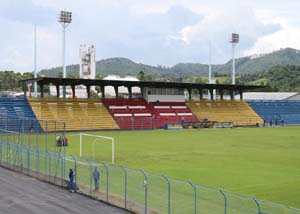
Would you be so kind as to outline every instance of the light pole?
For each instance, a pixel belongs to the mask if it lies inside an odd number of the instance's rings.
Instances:
[[[209,70],[208,83],[211,84],[212,84],[212,72],[211,57],[212,53],[211,52],[212,47],[211,45],[211,41],[209,41]],[[210,100],[211,99],[211,95],[209,90],[208,92],[208,96]]]
[[[66,66],[65,59],[66,53],[65,49],[66,45],[65,44],[66,42],[65,37],[65,33],[66,29],[71,22],[72,20],[72,12],[64,11],[60,11],[60,13],[58,19],[58,20],[61,24],[63,30],[62,47],[62,55],[63,73],[63,78],[66,78]],[[66,87],[64,84],[63,89],[63,96],[65,99],[66,95]]]
[[[34,77],[36,80],[37,76],[37,49],[36,51],[37,47],[37,44],[36,39],[37,41],[36,32],[36,25],[34,25]],[[35,79],[34,84],[34,97],[37,98],[37,83]]]
[[[232,32],[231,38],[229,42],[232,43],[232,83],[234,86],[235,82],[235,53],[234,51],[235,45],[239,43],[239,34],[233,33]]]

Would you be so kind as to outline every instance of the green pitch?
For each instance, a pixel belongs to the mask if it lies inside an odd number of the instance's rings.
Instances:
[[[257,197],[258,199],[262,199],[282,204],[298,207],[300,203],[299,193],[300,189],[300,127],[285,127],[281,128],[257,128],[190,130],[174,130],[166,131],[162,130],[148,131],[126,131],[104,132],[94,132],[93,134],[115,137],[115,160],[116,164],[132,168],[141,168],[149,172],[167,175],[174,178],[179,178],[192,181],[196,183],[210,186]],[[101,160],[110,161],[111,156],[110,152],[111,144],[109,142],[103,143],[95,144],[95,159]],[[71,145],[67,149],[67,153],[72,154],[79,155],[79,136],[72,133],[67,133]],[[85,140],[84,143],[89,141],[89,145],[84,145],[84,156],[91,158],[91,140]]]

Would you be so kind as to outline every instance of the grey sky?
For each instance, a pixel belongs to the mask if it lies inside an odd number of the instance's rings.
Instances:
[[[269,52],[280,48],[291,47],[300,49],[300,16],[297,10],[300,6],[300,2],[295,0],[278,1],[264,0],[241,1],[233,0],[222,1],[218,0],[187,0],[183,1],[177,0],[154,0],[150,1],[138,0],[8,0],[1,0],[0,5],[0,23],[2,27],[0,49],[0,70],[14,70],[20,72],[33,71],[33,26],[37,23],[38,31],[38,69],[60,66],[61,62],[61,29],[57,20],[58,10],[65,9],[73,11],[73,21],[67,31],[67,64],[75,64],[79,62],[79,44],[92,44],[96,46],[96,59],[115,57],[126,57],[138,62],[154,65],[165,65],[170,66],[180,62],[191,62],[208,63],[208,42],[212,42],[213,52],[212,57],[214,63],[223,63],[230,59],[231,49],[228,40],[230,33],[235,32],[240,33],[241,37],[237,50],[237,55],[242,56]]]

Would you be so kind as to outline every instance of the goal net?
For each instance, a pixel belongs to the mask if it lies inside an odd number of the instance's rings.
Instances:
[[[79,146],[79,153],[80,157],[88,157],[95,161],[95,159],[102,160],[106,160],[111,159],[111,163],[114,164],[115,160],[114,143],[114,138],[112,137],[98,135],[86,133],[80,133]]]

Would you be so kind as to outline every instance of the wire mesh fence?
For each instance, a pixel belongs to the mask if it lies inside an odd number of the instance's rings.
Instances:
[[[200,185],[195,184],[190,181],[179,180],[170,178],[166,176],[153,174],[140,170],[133,169],[101,162],[93,162],[90,160],[67,155],[62,151],[59,152],[42,149],[34,144],[27,144],[22,142],[25,134],[1,129],[0,142],[0,165],[57,185],[68,187],[69,183],[68,176],[68,172],[70,168],[74,170],[76,190],[81,193],[136,213],[147,213],[151,214],[162,213],[178,213],[193,214],[197,213],[218,214],[239,214],[243,213],[248,214],[300,214],[300,210],[298,209],[259,200],[254,198]],[[93,175],[95,168],[100,171],[100,176],[99,189],[95,184],[95,179]]]
[[[68,177],[69,169],[74,169],[75,190],[81,193],[125,209],[135,213],[155,214],[159,213],[202,214],[223,214],[256,214],[300,214],[300,210],[298,209],[259,200],[254,198],[204,186],[195,184],[190,181],[186,181],[173,179],[163,175],[157,175],[140,170],[128,168],[103,162],[95,162],[91,160],[77,157],[66,153],[65,147],[57,146],[57,138],[65,136],[65,122],[44,120],[39,121],[30,118],[14,117],[0,114],[0,165],[57,185],[64,187],[69,187],[69,181]],[[98,188],[93,174],[96,167],[100,174],[100,179]]]

